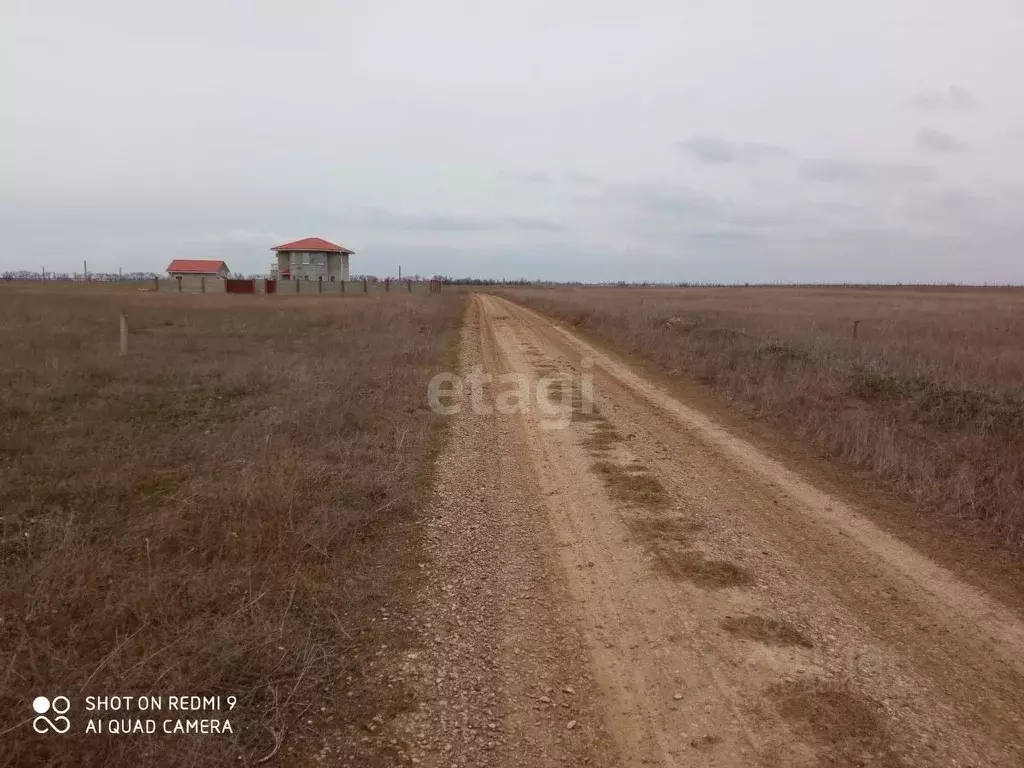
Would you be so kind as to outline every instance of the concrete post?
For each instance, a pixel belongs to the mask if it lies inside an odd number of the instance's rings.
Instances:
[[[318,293],[322,294],[322,290],[323,282],[322,275],[321,275],[319,276],[318,277]]]

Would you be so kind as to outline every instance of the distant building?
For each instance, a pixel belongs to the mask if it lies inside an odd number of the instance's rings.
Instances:
[[[181,259],[176,259],[171,262],[167,269],[168,274],[171,279],[184,278],[198,278],[202,277],[230,279],[231,273],[225,262],[221,260]]]
[[[272,266],[272,276],[282,280],[300,280],[347,281],[349,277],[349,256],[355,252],[344,247],[316,237],[311,237],[272,248],[277,254],[276,270]]]

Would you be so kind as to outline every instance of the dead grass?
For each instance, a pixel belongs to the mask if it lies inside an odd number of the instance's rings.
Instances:
[[[713,387],[739,408],[817,447],[818,451],[875,479],[882,487],[902,493],[925,512],[954,517],[1015,547],[1024,546],[1024,291],[1013,289],[855,289],[831,288],[608,289],[508,289],[509,297],[573,324],[626,351],[646,358],[670,373],[690,377]],[[858,337],[853,339],[853,320],[859,320]]]
[[[582,445],[595,454],[608,452],[617,444],[621,442],[624,438],[605,418],[599,418],[589,419],[593,422],[591,431],[582,441]],[[593,414],[584,414],[580,411],[580,416],[590,416]]]
[[[745,587],[754,584],[754,577],[745,569],[727,561],[710,558],[694,546],[693,537],[703,528],[699,522],[659,514],[654,511],[659,504],[647,504],[650,510],[648,514],[627,519],[627,525],[636,540],[651,557],[655,570],[675,581],[688,581],[704,589],[719,589],[729,587]],[[611,462],[603,461],[594,465],[594,469],[608,478],[618,477],[624,470]]]
[[[688,546],[692,535],[702,529],[699,523],[661,515],[649,515],[627,519],[627,525],[636,538],[649,548],[653,548],[662,542],[670,542]]]
[[[578,387],[574,387],[572,392],[571,411],[570,421],[577,423],[596,422],[602,423],[606,421],[593,399],[585,399],[582,392]]]
[[[677,551],[672,551],[659,548],[653,551],[655,567],[659,571],[675,581],[688,581],[705,589],[718,589],[730,587],[745,587],[753,584],[754,580],[745,569],[728,561],[707,558],[702,552],[693,549]]]
[[[439,423],[425,405],[426,383],[455,341],[464,296],[331,298],[285,301],[255,297],[163,295],[100,289],[56,290],[0,285],[0,634],[0,732],[9,729],[0,765],[59,764],[73,754],[75,764],[252,765],[274,746],[273,732],[287,736],[281,757],[300,741],[308,718],[316,729],[358,721],[368,713],[408,706],[401,689],[365,679],[379,646],[401,642],[403,628],[376,621],[382,607],[400,611],[419,550],[416,513],[427,483]],[[235,695],[234,737],[124,738],[84,735],[84,696],[91,694],[193,694]],[[73,730],[61,739],[35,737],[28,723],[33,695],[71,696]],[[128,357],[117,357],[117,311],[127,310],[132,333]]]
[[[613,498],[635,506],[653,508],[660,506],[665,502],[665,489],[659,480],[644,469],[625,467],[612,461],[602,460],[592,464],[592,471],[600,475]]]

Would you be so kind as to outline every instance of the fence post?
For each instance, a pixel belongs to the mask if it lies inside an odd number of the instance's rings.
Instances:
[[[363,282],[364,294],[368,292],[368,282],[364,277]]]
[[[323,284],[322,275],[318,275],[318,293],[322,293],[322,288]]]
[[[300,280],[296,278],[295,281],[296,288],[295,291],[296,294],[300,293],[300,286],[301,282]]]
[[[179,293],[182,292],[182,276],[178,275],[176,279],[177,279],[177,289]]]
[[[853,324],[853,339],[857,339],[858,335],[858,332],[859,320],[855,320]]]
[[[388,293],[390,289],[390,278],[386,278],[385,281],[385,292]]]
[[[159,291],[159,277],[154,277],[154,291],[157,292]]]
[[[408,293],[412,293],[412,285],[411,280],[407,280],[407,291]]]
[[[345,294],[345,281],[343,278],[340,282],[340,294],[343,295]]]
[[[201,284],[200,282],[201,293],[205,293],[205,276],[201,276]]]
[[[123,310],[120,314],[120,349],[119,353],[122,357],[127,354],[128,340],[128,334],[127,319]]]

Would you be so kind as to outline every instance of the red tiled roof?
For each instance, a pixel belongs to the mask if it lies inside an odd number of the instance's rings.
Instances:
[[[176,259],[171,262],[167,269],[167,272],[207,274],[215,273],[219,272],[222,268],[226,268],[226,263],[222,260],[184,259]]]
[[[349,253],[355,253],[343,246],[338,245],[317,237],[310,237],[278,246],[270,249],[274,251],[299,251],[322,252]]]

